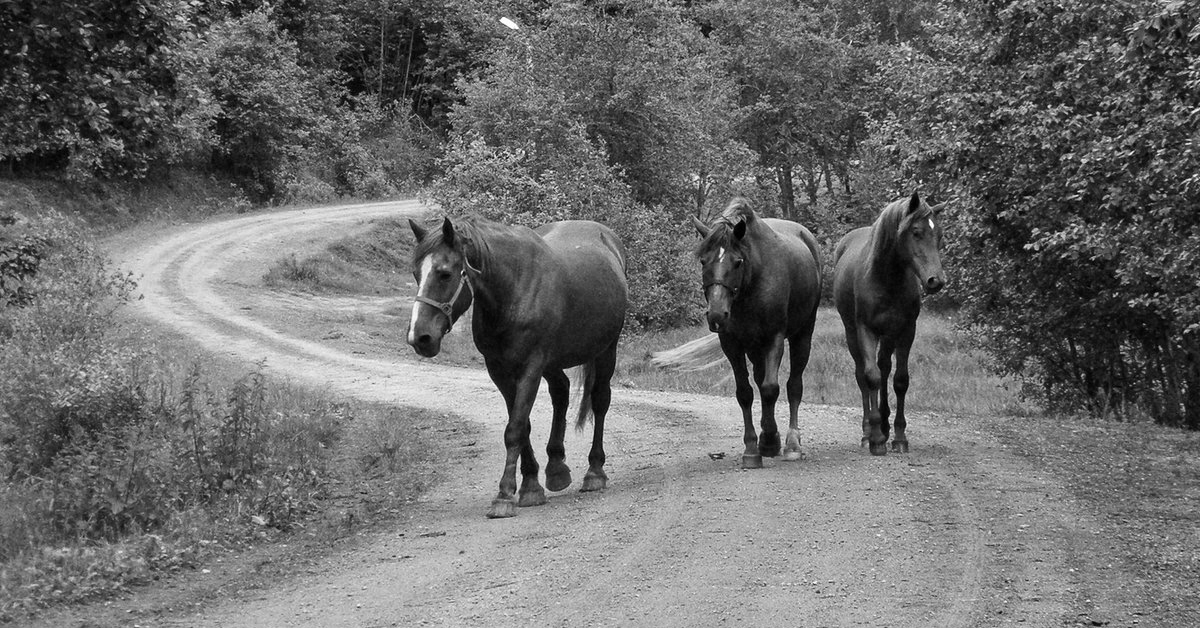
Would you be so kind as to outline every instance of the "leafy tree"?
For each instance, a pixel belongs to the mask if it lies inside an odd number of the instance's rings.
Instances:
[[[565,4],[543,12],[502,42],[487,70],[461,86],[464,102],[451,116],[455,131],[445,163],[447,174],[434,193],[444,208],[455,213],[475,211],[504,220],[535,224],[553,218],[573,217],[600,220],[615,228],[629,248],[634,321],[649,326],[680,324],[695,314],[695,285],[684,218],[696,212],[710,190],[745,170],[745,150],[730,136],[728,88],[697,30],[675,7],[657,0],[636,3]]]
[[[63,169],[72,177],[144,175],[160,152],[160,143],[171,122],[171,108],[175,93],[172,59],[174,49],[190,28],[191,3],[186,0],[70,0],[50,2],[45,0],[13,0],[0,4],[0,111],[6,112],[0,122],[0,159],[11,169]]]
[[[968,299],[970,321],[980,326],[1002,372],[1025,375],[1054,407],[1084,407],[1095,413],[1144,411],[1164,423],[1200,428],[1200,260],[1200,216],[1197,212],[1200,150],[1195,144],[1200,74],[1193,61],[1200,55],[1200,10],[1182,3],[1023,1],[964,6],[957,15],[962,31],[943,31],[943,72],[956,75],[953,88],[934,94],[921,112],[938,150],[925,155],[958,180],[956,262],[965,274],[958,288]]]
[[[779,194],[779,205],[784,216],[795,216],[795,178],[800,177],[811,205],[815,205],[822,180],[831,186],[835,171],[848,186],[847,165],[862,134],[862,118],[855,88],[858,76],[865,68],[863,55],[847,32],[842,32],[838,12],[819,3],[798,3],[775,0],[755,0],[751,3],[720,0],[699,6],[697,16],[710,29],[710,36],[721,44],[724,62],[738,81],[740,102],[748,114],[739,122],[740,137],[756,152],[760,165],[773,174]]]

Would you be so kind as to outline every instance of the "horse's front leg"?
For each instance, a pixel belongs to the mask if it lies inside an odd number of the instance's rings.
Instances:
[[[537,478],[539,467],[533,454],[533,449],[530,443],[530,413],[538,390],[539,370],[528,370],[517,377],[503,380],[493,377],[505,398],[509,411],[508,421],[504,434],[506,457],[497,495],[493,500],[487,516],[491,518],[502,518],[515,516],[515,506],[534,506],[546,503],[546,496]],[[516,500],[516,471],[518,459],[521,463],[522,483],[518,504]]]
[[[763,456],[774,457],[778,455],[781,449],[781,442],[774,411],[780,390],[778,375],[784,347],[784,337],[780,335],[772,340],[770,344],[761,355],[750,357],[754,367],[755,382],[760,392],[762,411],[760,424],[762,430],[758,440],[759,453]]]
[[[888,380],[892,370],[892,358],[895,351],[895,341],[886,337],[881,337],[876,363],[880,373],[880,384],[878,392],[878,397],[880,417],[880,427],[885,440],[889,437],[890,429],[889,417],[891,413],[889,406],[887,386]]]
[[[858,329],[858,340],[863,359],[860,363],[861,373],[860,385],[863,389],[864,407],[864,437],[867,441],[871,455],[883,455],[887,453],[887,438],[882,429],[882,417],[879,404],[879,394],[881,386],[881,372],[874,358],[878,353],[879,339],[875,334],[860,325]]]
[[[726,336],[721,335],[721,345],[731,366],[735,382],[735,396],[742,413],[744,428],[744,435],[743,439],[745,446],[742,462],[742,468],[762,468],[762,457],[759,451],[756,432],[753,424],[752,407],[754,395],[747,368],[745,354],[737,344]]]
[[[546,448],[548,459],[546,469],[546,488],[552,491],[563,491],[572,483],[571,471],[565,461],[565,447],[564,442],[569,396],[570,380],[562,370],[546,371],[543,376],[546,381],[553,408],[553,415],[549,440]]]
[[[894,431],[892,441],[892,450],[901,453],[909,453],[909,445],[906,435],[905,400],[910,380],[908,365],[911,341],[909,336],[908,343],[897,347],[895,355],[896,359],[896,368],[893,383],[896,396],[894,426]]]

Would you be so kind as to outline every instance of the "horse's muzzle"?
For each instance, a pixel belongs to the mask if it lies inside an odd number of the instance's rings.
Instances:
[[[710,312],[707,317],[710,331],[719,333],[728,329],[729,325],[730,316],[728,312],[715,313]]]
[[[440,338],[435,339],[429,334],[422,334],[412,339],[409,343],[420,356],[430,358],[434,357],[440,353]]]

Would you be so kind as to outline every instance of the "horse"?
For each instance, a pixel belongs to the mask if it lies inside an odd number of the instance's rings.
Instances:
[[[564,440],[570,383],[564,369],[582,365],[580,406],[576,426],[581,431],[592,416],[593,436],[582,492],[605,489],[603,429],[611,398],[610,381],[615,369],[618,340],[623,329],[628,300],[625,249],[610,228],[591,221],[560,221],[532,229],[471,218],[456,224],[446,217],[435,234],[409,219],[416,242],[411,260],[417,287],[407,340],[419,355],[431,358],[439,353],[442,338],[473,304],[472,335],[490,376],[504,400],[509,419],[503,436],[506,457],[498,492],[486,514],[491,518],[514,517],[517,508],[544,505],[548,500],[538,480],[539,466],[530,443],[530,412],[538,391],[540,379],[545,379],[552,404],[552,424],[547,448],[546,489],[563,491],[573,482],[565,458]],[[515,494],[518,457],[523,478],[518,498]]]
[[[774,457],[780,454],[780,441],[774,410],[779,393],[778,375],[786,341],[790,348],[790,373],[787,384],[789,427],[783,459],[792,461],[801,458],[798,413],[803,394],[803,372],[808,362],[821,292],[821,260],[818,245],[810,230],[793,221],[760,217],[746,199],[734,198],[711,225],[691,219],[702,240],[695,251],[701,266],[702,289],[708,306],[706,316],[710,331],[717,333],[653,356],[653,363],[662,368],[703,368],[722,352],[733,371],[736,385],[735,397],[743,415],[745,450],[742,457],[742,468],[761,468],[763,456]],[[749,357],[761,398],[761,436],[756,435],[752,416],[753,394],[746,362]]]
[[[901,453],[909,452],[904,411],[905,398],[910,383],[908,360],[921,307],[921,295],[937,293],[946,284],[939,253],[942,235],[939,217],[941,205],[930,207],[915,190],[909,199],[901,198],[887,205],[871,226],[855,229],[843,237],[835,247],[834,299],[845,330],[846,343],[855,364],[855,373],[863,404],[862,445],[868,445],[872,455],[886,455],[889,432],[889,411],[886,386],[895,354],[896,369],[893,381],[896,404],[892,450]]]

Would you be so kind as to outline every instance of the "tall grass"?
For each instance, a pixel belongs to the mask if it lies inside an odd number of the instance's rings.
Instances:
[[[6,291],[29,295],[19,300],[0,299],[0,622],[19,618],[42,607],[115,592],[164,572],[200,564],[215,554],[304,527],[307,533],[331,535],[339,531],[316,525],[336,497],[339,510],[367,512],[403,504],[427,486],[434,429],[446,420],[425,411],[348,402],[269,380],[261,369],[198,356],[190,345],[175,338],[162,339],[119,313],[133,286],[128,277],[114,272],[81,232],[59,217],[30,221],[29,229],[39,243],[37,273],[3,284]],[[351,501],[331,489],[353,485]]]
[[[298,289],[310,292],[327,292],[362,294],[395,294],[403,291],[410,280],[408,269],[413,241],[411,231],[405,220],[382,220],[376,222],[365,232],[337,240],[318,253],[300,258],[292,251],[279,258],[265,273],[264,282],[267,286],[279,289]]]
[[[907,398],[907,408],[914,411],[933,411],[967,414],[1029,415],[1039,410],[1019,397],[1017,382],[998,378],[987,369],[984,355],[971,347],[967,333],[957,329],[951,315],[928,311],[922,313],[909,363],[911,383]],[[661,332],[627,334],[621,344],[616,377],[618,384],[641,389],[678,391],[732,396],[735,389],[728,363],[699,372],[676,372],[659,370],[650,364],[650,354],[672,348],[709,333],[705,328],[697,327]],[[804,401],[810,403],[860,407],[861,399],[854,376],[854,365],[845,344],[843,326],[833,307],[824,307],[819,311],[809,362],[804,374]],[[790,371],[786,354],[781,369],[780,382],[785,382]]]

